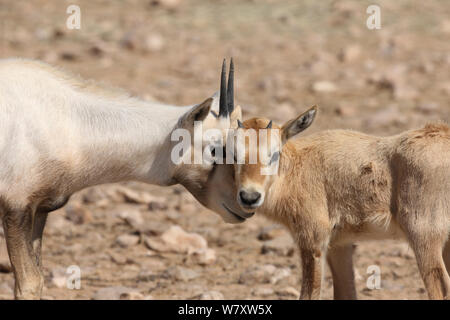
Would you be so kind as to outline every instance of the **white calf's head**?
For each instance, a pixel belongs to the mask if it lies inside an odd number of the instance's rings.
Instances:
[[[226,165],[224,146],[228,132],[232,125],[236,126],[237,121],[242,119],[240,106],[234,106],[234,68],[232,59],[230,65],[230,71],[227,85],[226,80],[226,67],[225,59],[222,68],[219,102],[217,112],[214,107],[217,102],[217,95],[195,106],[182,117],[172,135],[172,142],[171,159],[174,164],[173,176],[178,182],[186,187],[203,205],[219,214],[226,222],[233,223],[243,222],[247,218],[251,217],[254,213],[244,212],[240,209],[235,197],[235,187],[233,165]]]

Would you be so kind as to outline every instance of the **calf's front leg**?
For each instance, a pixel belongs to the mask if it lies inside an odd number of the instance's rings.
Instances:
[[[39,299],[41,295],[44,281],[43,275],[38,265],[38,260],[33,249],[33,210],[29,208],[22,210],[13,210],[6,212],[3,218],[3,224],[5,233],[5,237],[8,251],[15,278],[15,285],[14,294],[16,299]]]
[[[302,283],[301,290],[300,299],[305,300],[317,300],[321,298],[321,289],[322,277],[324,262],[324,256],[322,250],[301,249],[302,275]]]

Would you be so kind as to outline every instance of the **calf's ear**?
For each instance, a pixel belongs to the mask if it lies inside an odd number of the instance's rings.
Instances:
[[[311,125],[315,118],[317,111],[317,106],[315,105],[309,109],[296,118],[289,121],[283,125],[281,130],[282,144],[286,143],[286,141],[299,133],[303,131]]]
[[[212,98],[208,98],[203,102],[197,105],[196,105],[183,116],[181,120],[181,124],[180,126],[187,129],[195,127],[194,126],[194,122],[197,121],[203,121],[208,115],[210,111],[213,100]]]

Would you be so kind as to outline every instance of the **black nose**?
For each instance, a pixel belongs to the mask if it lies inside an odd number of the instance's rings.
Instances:
[[[256,203],[261,197],[261,194],[258,192],[252,192],[240,191],[239,194],[240,198],[242,203],[246,205],[252,205]]]

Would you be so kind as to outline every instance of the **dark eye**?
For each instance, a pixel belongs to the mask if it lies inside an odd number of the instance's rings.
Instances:
[[[272,156],[270,161],[270,165],[271,164],[275,162],[279,159],[279,152],[275,152]]]
[[[211,156],[214,157],[215,157],[215,149],[213,146],[211,149]]]

